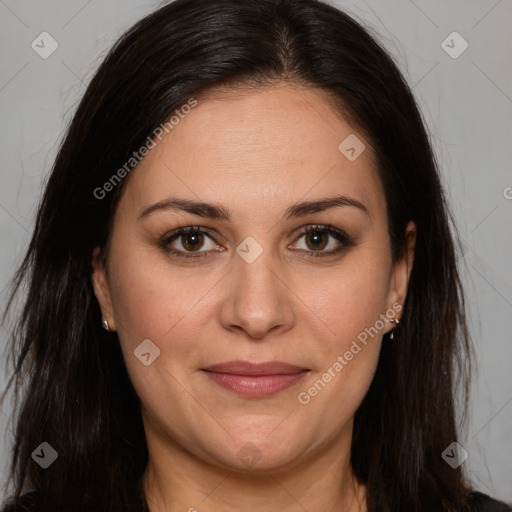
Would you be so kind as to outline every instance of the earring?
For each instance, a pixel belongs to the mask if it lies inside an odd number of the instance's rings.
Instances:
[[[109,332],[110,332],[110,328],[107,320],[103,317],[102,318],[102,325],[105,330]]]
[[[396,327],[399,323],[399,320],[397,319],[390,319],[390,323],[391,322],[396,324]],[[394,338],[394,328],[391,332],[390,337],[391,340],[395,339]]]

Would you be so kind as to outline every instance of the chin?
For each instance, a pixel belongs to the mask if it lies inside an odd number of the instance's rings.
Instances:
[[[279,435],[267,434],[273,430],[268,428],[265,434],[260,436],[240,436],[234,440],[230,438],[225,446],[226,452],[222,453],[217,452],[214,456],[228,469],[240,472],[247,472],[252,474],[265,473],[269,471],[283,471],[295,465],[304,453],[306,447],[312,444],[300,442],[296,434],[288,431],[280,431]]]

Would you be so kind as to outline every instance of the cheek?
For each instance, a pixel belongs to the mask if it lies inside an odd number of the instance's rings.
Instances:
[[[147,252],[143,258],[136,250],[131,254],[126,253],[122,258],[117,258],[111,272],[112,298],[117,330],[128,373],[145,409],[164,417],[167,424],[174,423],[173,434],[179,436],[179,427],[188,414],[178,415],[179,419],[167,417],[171,410],[187,411],[191,407],[189,395],[183,392],[183,384],[197,369],[198,354],[205,348],[201,343],[209,316],[205,310],[208,306],[208,292],[218,280],[205,275],[195,276],[182,269],[173,270],[169,265],[151,259]],[[158,357],[146,367],[133,353],[143,341],[149,339],[160,351]],[[190,410],[190,417],[198,412]],[[112,262],[116,258],[113,251]]]
[[[322,335],[314,350],[316,364],[313,373],[307,383],[298,390],[297,398],[300,403],[309,407],[328,422],[336,417],[348,419],[353,415],[364,397],[371,382],[378,362],[382,338],[382,330],[386,325],[380,316],[386,312],[386,300],[388,289],[387,257],[385,251],[376,252],[368,245],[365,251],[361,251],[347,258],[335,273],[335,278],[317,280],[317,292],[310,295],[309,309],[314,310],[324,326]]]
[[[145,248],[136,248],[121,255],[112,251],[112,261],[116,261],[111,270],[111,290],[115,321],[127,364],[131,364],[134,349],[145,339],[150,339],[160,350],[160,364],[165,360],[166,367],[174,372],[179,366],[178,361],[187,360],[188,355],[198,350],[197,343],[208,319],[207,308],[211,297],[208,292],[214,292],[215,284],[221,276],[212,276],[205,273],[195,273],[190,269],[173,267],[160,255],[154,256]]]
[[[317,310],[325,327],[324,335],[310,350],[315,356],[315,366],[310,378],[296,392],[297,402],[303,406],[304,413],[324,426],[326,437],[334,436],[341,425],[347,424],[353,416],[363,400],[372,381],[378,362],[382,340],[382,329],[385,325],[379,316],[385,312],[385,285],[381,274],[373,275],[366,266],[366,272],[341,272],[335,282],[330,285],[324,298],[325,304]]]
[[[386,310],[389,283],[387,261],[385,257],[375,257],[373,253],[364,254],[360,252],[346,259],[335,273],[321,277],[317,276],[314,280],[316,284],[315,288],[304,282],[304,296],[308,297],[308,307],[315,311],[325,327],[326,340],[320,346],[327,356],[347,350],[353,340],[359,336],[364,339],[364,333],[376,329],[381,331],[385,325],[380,317]],[[308,295],[305,289],[309,289]]]

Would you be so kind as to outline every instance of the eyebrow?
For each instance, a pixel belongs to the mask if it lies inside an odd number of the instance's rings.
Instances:
[[[220,205],[177,198],[169,198],[158,202],[144,209],[139,216],[138,220],[145,218],[157,211],[182,211],[202,217],[218,220],[231,221],[231,213],[228,209]],[[345,206],[352,207],[360,210],[369,216],[369,212],[363,203],[353,198],[346,196],[337,196],[330,198],[324,198],[311,201],[305,201],[294,204],[287,208],[282,217],[283,220],[286,220],[324,211],[333,208]]]

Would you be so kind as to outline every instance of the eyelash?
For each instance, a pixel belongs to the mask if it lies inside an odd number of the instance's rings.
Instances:
[[[312,258],[332,256],[341,252],[348,247],[355,245],[351,238],[344,232],[332,226],[326,225],[309,225],[299,233],[297,240],[311,232],[323,232],[330,235],[342,244],[339,248],[328,251],[309,251],[306,257],[314,257]],[[192,253],[174,249],[169,247],[169,244],[183,234],[196,233],[206,235],[214,241],[213,232],[207,228],[196,226],[187,226],[176,230],[169,236],[165,237],[159,244],[162,249],[166,252],[183,259],[194,258],[203,258],[207,257],[207,251],[199,251]]]

